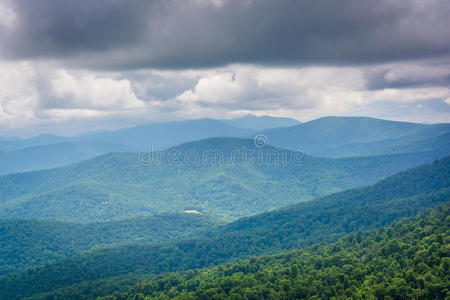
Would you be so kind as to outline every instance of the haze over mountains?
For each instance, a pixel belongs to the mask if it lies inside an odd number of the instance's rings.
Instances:
[[[125,146],[101,142],[73,142],[67,141],[51,144],[47,144],[22,148],[17,150],[6,152],[0,152],[0,175],[4,174],[44,169],[52,168],[67,165],[97,156],[103,154],[111,152],[129,152],[133,149]]]
[[[434,124],[430,125],[377,119],[365,117],[326,117],[307,122],[291,127],[267,130],[263,132],[268,138],[270,144],[279,147],[294,150],[301,150],[311,155],[320,156],[336,157],[345,156],[359,156],[392,153],[392,148],[399,150],[403,147],[407,150],[409,144],[435,137],[444,141],[448,141],[448,136],[444,135],[450,132],[450,123]]]
[[[136,151],[148,150],[149,145],[153,145],[157,149],[162,149],[185,142],[212,137],[241,137],[261,129],[291,126],[300,123],[294,119],[265,116],[258,117],[253,115],[248,115],[243,117],[223,120],[204,119],[144,124],[129,128],[107,131],[93,131],[84,133],[71,137],[65,137],[45,134],[30,138],[25,139],[15,138],[0,138],[0,151],[13,151],[29,147],[47,145],[63,142],[99,142],[115,144],[125,146]]]
[[[257,116],[250,114],[239,118],[227,119],[221,120],[224,122],[236,127],[252,129],[257,130],[261,130],[273,128],[284,127],[288,127],[296,125],[302,123],[292,118],[286,118],[266,116]]]
[[[336,157],[378,155],[427,151],[449,148],[447,135],[450,131],[450,123],[430,125],[400,122],[360,117],[327,117],[299,124],[296,120],[285,118],[276,118],[267,116],[257,117],[249,115],[245,117],[226,120],[201,119],[197,120],[148,124],[113,131],[91,132],[72,137],[62,137],[51,135],[42,135],[28,139],[0,138],[0,175],[5,174],[58,167],[111,152],[135,152],[166,149],[190,141],[213,137],[243,137],[252,138],[258,134],[264,134],[269,144],[277,147],[301,151],[314,156]],[[448,153],[444,150],[440,158]]]

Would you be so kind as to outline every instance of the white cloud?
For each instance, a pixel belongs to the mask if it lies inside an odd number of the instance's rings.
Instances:
[[[28,125],[34,121],[34,113],[39,100],[39,95],[34,87],[34,83],[36,79],[36,75],[30,64],[24,62],[14,63],[0,62],[0,127],[5,128],[14,127],[16,123],[20,123],[21,126]]]
[[[426,68],[427,74],[412,78],[405,70],[413,70],[416,66],[412,63],[361,67],[318,67],[296,68],[277,68],[237,65],[208,71],[203,74],[197,74],[197,82],[193,87],[180,93],[173,102],[174,108],[188,116],[233,116],[247,113],[264,114],[295,117],[301,120],[306,120],[326,115],[348,115],[361,114],[387,118],[391,114],[390,110],[385,111],[377,110],[377,103],[392,103],[391,107],[399,108],[402,103],[413,103],[421,101],[450,99],[450,92],[448,87],[428,85],[412,85],[400,88],[383,88],[375,89],[371,88],[373,74],[380,74],[384,75],[391,71],[391,80],[401,80],[417,81],[431,79],[438,80],[446,74],[439,65],[422,65],[418,67],[422,70]],[[449,113],[444,111],[434,113],[441,122],[446,115],[450,118]],[[414,115],[414,119],[422,121],[433,115],[432,111],[422,119]],[[404,121],[409,117],[405,111]],[[395,79],[393,73],[397,74]]]
[[[147,104],[136,97],[129,80],[114,78],[114,74],[104,74],[100,76],[87,71],[72,71],[56,68],[52,65],[21,61],[23,62],[0,62],[0,130],[4,132],[10,130],[36,126],[40,124],[67,121],[74,118],[78,120],[111,115],[135,113],[147,109]]]
[[[289,108],[309,108],[334,104],[339,107],[342,103],[360,102],[360,100],[347,96],[355,91],[359,91],[365,87],[366,83],[363,72],[357,69],[349,68],[330,68],[318,67],[294,69],[286,68],[265,68],[236,65],[228,68],[219,70],[215,73],[209,73],[200,77],[194,88],[182,92],[176,99],[182,102],[192,102],[214,104],[221,106],[234,104],[239,108],[249,110],[285,106]]]
[[[112,78],[96,76],[88,73],[84,74],[70,73],[65,70],[58,70],[50,81],[51,91],[52,95],[56,100],[49,103],[51,108],[82,109],[97,109],[114,111],[117,110],[131,110],[145,107],[145,103],[139,100],[132,89],[129,81],[125,79],[116,80]]]
[[[378,101],[383,101],[406,102],[415,102],[423,100],[444,99],[450,96],[450,89],[443,87],[424,87],[420,88],[393,89],[384,89],[379,91],[367,92],[365,94],[369,102]]]
[[[244,74],[227,71],[225,72],[221,72],[203,77],[200,78],[194,88],[186,91],[177,97],[179,100],[186,101],[198,101],[212,103],[234,102],[239,100],[239,98],[245,97],[255,89],[251,87],[254,83],[253,80]]]
[[[129,126],[143,122],[207,117],[218,118],[232,117],[248,113],[293,117],[306,120],[326,115],[368,115],[388,118],[391,114],[389,107],[398,110],[398,115],[404,114],[404,120],[408,119],[408,112],[401,112],[401,105],[411,105],[427,113],[421,118],[417,117],[421,111],[415,111],[414,120],[424,120],[433,121],[433,116],[440,120],[450,119],[449,111],[434,111],[425,103],[430,100],[443,101],[450,105],[450,91],[446,86],[420,85],[408,85],[402,88],[395,87],[371,89],[371,81],[376,73],[376,80],[412,80],[407,71],[415,68],[414,64],[355,67],[313,67],[295,68],[265,67],[246,65],[233,65],[217,69],[169,71],[149,70],[101,73],[84,70],[65,69],[49,63],[12,62],[0,64],[0,133],[13,129],[38,127],[44,124],[64,124],[86,130],[80,123],[89,124],[90,128],[118,128],[121,124]],[[427,76],[422,78],[434,80],[446,76],[440,67],[427,67]]]

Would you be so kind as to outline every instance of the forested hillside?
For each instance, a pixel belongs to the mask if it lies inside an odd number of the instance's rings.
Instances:
[[[332,159],[311,157],[298,152],[273,148],[267,145],[260,147],[251,140],[230,138],[214,138],[185,144],[164,152],[138,153],[116,153],[102,156],[66,167],[40,171],[15,174],[0,177],[0,218],[30,218],[80,222],[106,221],[143,215],[177,212],[194,209],[209,215],[233,220],[239,217],[252,215],[358,186],[368,185],[402,170],[434,160],[434,154],[430,152],[384,156]],[[216,160],[219,156],[217,161],[203,161],[204,156]]]
[[[361,230],[368,230],[387,225],[401,218],[411,216],[426,209],[447,202],[450,197],[450,157],[427,165],[411,169],[388,178],[372,186],[350,190],[253,217],[243,219],[205,233],[197,238],[163,245],[135,245],[95,251],[21,273],[11,274],[0,279],[0,289],[3,297],[24,296],[47,291],[88,281],[95,285],[95,280],[129,274],[155,274],[171,271],[178,271],[211,266],[242,258],[303,247],[320,242],[333,242],[348,233]],[[89,287],[89,283],[84,284]]]
[[[220,222],[207,216],[193,213],[178,213],[136,218],[102,223],[81,224],[52,221],[26,220],[16,219],[0,220],[0,274],[16,271],[56,261],[89,250],[126,244],[166,242],[188,237],[220,224]]]
[[[450,296],[450,255],[448,247],[450,243],[450,204],[443,206],[412,219],[404,219],[389,227],[380,229],[373,233],[352,233],[342,238],[336,243],[322,246],[316,245],[307,248],[273,256],[265,256],[217,267],[209,270],[189,271],[183,275],[173,274],[161,275],[154,280],[140,283],[127,293],[118,293],[101,298],[105,300],[149,299],[166,299],[170,298],[183,299],[330,299],[334,298],[351,299],[445,299]]]

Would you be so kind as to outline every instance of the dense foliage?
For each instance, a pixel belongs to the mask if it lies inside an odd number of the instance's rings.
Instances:
[[[101,223],[82,224],[51,221],[25,220],[0,220],[0,274],[32,267],[54,261],[90,250],[133,243],[153,243],[181,239],[196,234],[200,231],[217,225],[218,221],[204,215],[181,213],[179,214],[168,214],[149,217],[144,217]]]
[[[0,218],[23,218],[83,222],[105,221],[138,216],[195,209],[209,215],[231,219],[252,215],[357,186],[366,185],[418,164],[432,161],[433,153],[419,153],[384,156],[334,159],[316,158],[299,155],[299,162],[292,159],[298,153],[277,149],[267,146],[259,148],[250,140],[226,138],[215,138],[186,144],[162,153],[162,160],[144,158],[135,153],[122,153],[110,154],[62,168],[16,174],[0,177]],[[232,156],[233,151],[240,151],[260,156],[262,160],[256,159],[250,164],[240,156],[232,163],[208,163],[190,164],[191,154],[195,153],[202,158],[206,151],[220,151],[225,159]],[[170,153],[177,153],[178,161],[168,163]],[[157,151],[152,158],[160,156]]]
[[[450,297],[450,205],[449,204],[410,220],[405,219],[388,228],[383,228],[373,233],[367,234],[360,232],[351,234],[341,239],[337,243],[323,246],[315,246],[274,256],[266,256],[217,267],[209,270],[189,271],[183,275],[171,274],[161,275],[154,280],[140,283],[129,292],[121,294],[117,293],[101,299],[105,300],[151,299],[291,299],[442,299]]]
[[[397,174],[372,186],[346,191],[313,201],[303,203],[283,209],[243,219],[207,232],[195,239],[160,245],[134,245],[95,251],[21,273],[11,274],[0,279],[0,297],[7,297],[11,299],[20,295],[25,296],[87,281],[129,274],[163,273],[169,271],[181,271],[196,268],[211,266],[245,257],[307,246],[319,242],[333,242],[344,235],[353,231],[373,229],[390,223],[403,217],[412,216],[428,207],[434,207],[441,203],[446,203],[450,197],[450,157]]]

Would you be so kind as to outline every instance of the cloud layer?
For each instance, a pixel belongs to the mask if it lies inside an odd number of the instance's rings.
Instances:
[[[0,0],[0,134],[32,134],[48,131],[63,134],[98,128],[112,128],[152,121],[208,117],[224,118],[250,113],[294,117],[303,121],[326,115],[366,115],[403,120],[437,122],[450,121],[450,17],[450,2],[446,0],[224,0],[154,0],[150,1],[92,0]]]
[[[2,0],[6,3],[0,11],[0,15],[5,15],[1,41],[3,54],[10,58],[24,59],[35,58],[58,58],[71,65],[110,69],[171,68],[215,67],[235,63],[278,64],[352,64],[423,58],[448,54],[450,50],[448,31],[450,27],[450,2],[443,0],[314,0],[281,0],[191,0],[187,1],[169,0],[136,1],[104,0],[57,0],[28,1],[24,0]]]

